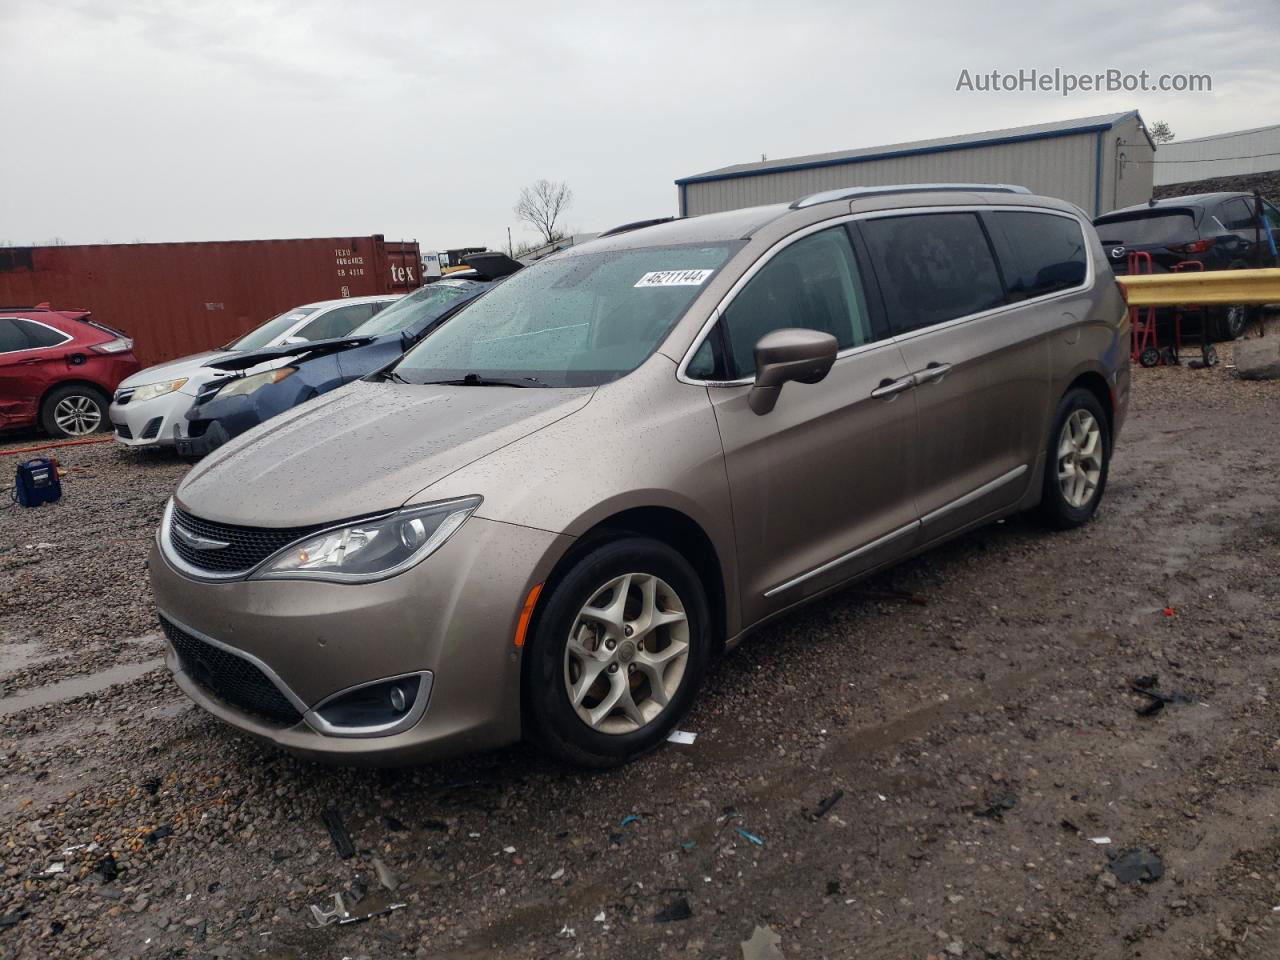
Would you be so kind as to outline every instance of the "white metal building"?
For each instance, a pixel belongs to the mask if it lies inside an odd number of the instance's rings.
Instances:
[[[1154,184],[1159,185],[1174,184],[1213,178],[1254,174],[1280,170],[1280,124],[1169,143],[1159,147],[1159,162],[1155,164]]]
[[[1070,200],[1092,216],[1123,206],[1147,201],[1151,197],[1154,147],[1140,115],[1135,111],[951,137],[728,166],[676,180],[680,214],[688,216],[790,200],[816,192],[852,186],[874,186],[904,183],[972,182],[1019,184],[1038,194]]]

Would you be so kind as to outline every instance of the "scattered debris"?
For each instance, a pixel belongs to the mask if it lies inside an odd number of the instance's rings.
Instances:
[[[551,874],[549,879],[552,881],[558,880],[564,876],[565,872],[565,868],[561,867]]]
[[[1151,716],[1161,711],[1166,704],[1191,703],[1191,699],[1180,693],[1164,694],[1154,689],[1158,683],[1158,675],[1152,674],[1131,678],[1128,683],[1129,689],[1133,692],[1146,698],[1148,702],[1134,709],[1137,714],[1144,717]]]
[[[564,938],[573,938],[576,936],[576,932],[574,928],[572,928],[565,924],[557,935],[557,937]]]
[[[1017,801],[1013,794],[1009,793],[1003,795],[983,809],[974,811],[974,817],[998,820],[1002,820],[1004,812],[1013,808]]]
[[[42,873],[47,875],[52,874],[60,874],[65,872],[65,862],[58,861],[49,864]]]
[[[1173,607],[1165,607],[1162,611],[1163,616],[1168,617],[1173,617],[1177,614]]]
[[[1163,861],[1152,851],[1145,848],[1134,848],[1120,852],[1107,866],[1119,882],[1127,884],[1136,882],[1151,883],[1160,879],[1164,872]]]
[[[682,921],[688,919],[693,915],[687,897],[680,897],[654,915],[653,920],[660,923]]]
[[[336,851],[341,859],[349,859],[354,855],[355,850],[340,814],[335,808],[327,808],[322,812],[321,817],[330,834]]]
[[[602,910],[593,918],[593,922],[602,923],[606,922],[606,914],[604,910]]]
[[[1110,845],[1112,842],[1112,838],[1105,836],[1091,837],[1090,839],[1092,843],[1100,845]]]
[[[781,936],[768,926],[755,926],[750,940],[740,942],[743,960],[784,960],[783,955],[780,949]]]
[[[696,733],[678,730],[674,730],[667,739],[669,742],[684,745],[691,745],[695,742],[697,735]]]
[[[680,846],[684,851],[689,852],[693,851],[697,845],[695,841],[685,841],[680,844]]]
[[[822,799],[811,814],[809,814],[809,819],[816,821],[826,815],[840,800],[844,794],[843,789],[837,789],[834,793]]]
[[[380,884],[388,890],[393,892],[398,889],[400,885],[400,881],[383,860],[376,856],[372,858],[374,870]]]
[[[170,825],[164,824],[144,834],[142,838],[147,844],[153,844],[164,838],[170,836],[174,831]]]
[[[516,847],[510,845],[503,848],[503,852],[509,855],[517,853]]]
[[[161,785],[160,778],[153,777],[142,782],[141,787],[148,795],[153,796],[157,793]]]
[[[740,827],[735,829],[737,834],[755,845],[761,846],[764,845],[764,840],[760,837]]]
[[[640,816],[633,814],[624,817],[619,824],[620,827],[625,827],[632,823],[640,821]]]
[[[1082,832],[1080,828],[1075,823],[1068,819],[1064,818],[1059,822],[1062,829],[1078,834]]]
[[[359,923],[378,917],[385,916],[408,905],[404,903],[394,903],[382,908],[365,914],[355,915],[350,914],[340,893],[334,893],[333,898],[333,910],[322,910],[318,905],[311,905],[310,910],[316,922],[312,927],[321,927],[336,923],[340,925]]]

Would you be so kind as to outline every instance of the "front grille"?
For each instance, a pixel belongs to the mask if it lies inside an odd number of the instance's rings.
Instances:
[[[155,417],[146,424],[140,439],[152,439],[156,438],[160,430],[162,423],[162,417]]]
[[[116,433],[120,438],[128,440],[133,438],[130,427],[126,424],[120,424],[113,424]]]
[[[246,573],[288,544],[321,528],[317,526],[282,528],[258,528],[217,523],[194,517],[175,505],[169,537],[170,548],[186,563],[198,569],[221,574]],[[199,549],[179,536],[179,530],[184,530],[200,538],[227,545],[219,548]]]
[[[180,662],[184,672],[199,686],[214,697],[246,713],[280,726],[292,726],[301,721],[302,715],[261,670],[247,660],[195,637],[161,617],[161,625]]]
[[[114,397],[114,401],[120,405],[124,405],[128,403],[134,394],[136,388],[123,388],[116,391]]]

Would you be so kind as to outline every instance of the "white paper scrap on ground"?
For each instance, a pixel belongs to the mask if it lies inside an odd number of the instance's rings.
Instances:
[[[1100,845],[1108,845],[1112,843],[1111,837],[1101,836],[1090,838],[1093,843]]]
[[[679,730],[674,730],[668,738],[668,742],[686,745],[691,745],[696,741],[697,733]]]

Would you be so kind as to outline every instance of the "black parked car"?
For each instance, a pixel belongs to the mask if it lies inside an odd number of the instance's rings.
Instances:
[[[1128,273],[1129,254],[1138,251],[1150,253],[1154,272],[1166,272],[1181,261],[1199,261],[1205,270],[1280,266],[1280,211],[1264,200],[1260,223],[1256,216],[1256,201],[1252,194],[1234,192],[1201,194],[1155,200],[1149,203],[1115,210],[1095,219],[1094,223],[1113,270],[1118,274]],[[1243,333],[1248,313],[1243,307],[1223,307],[1211,312],[1211,333],[1219,339],[1235,339]]]
[[[469,270],[459,271],[403,297],[343,337],[298,344],[287,344],[209,362],[208,366],[230,371],[233,376],[218,378],[203,387],[187,414],[187,437],[176,437],[177,452],[184,457],[201,457],[254,426],[315,397],[386,367],[468,304],[522,265],[500,253],[487,252],[466,258]]]

